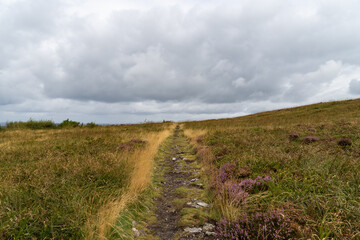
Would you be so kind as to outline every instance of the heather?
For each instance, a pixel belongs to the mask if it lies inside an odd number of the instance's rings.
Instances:
[[[217,237],[220,239],[249,240],[254,239],[264,240],[268,239],[277,240],[284,240],[294,237],[294,232],[290,225],[290,219],[286,219],[283,214],[280,210],[275,210],[264,213],[257,212],[250,214],[243,214],[239,219],[231,220],[225,219],[221,219],[217,224],[216,231],[217,229]]]
[[[306,238],[322,239],[326,238],[343,239],[356,239],[360,234],[360,172],[360,100],[347,100],[349,101],[323,103],[256,114],[237,118],[184,123],[185,130],[206,132],[200,136],[194,136],[194,143],[208,176],[209,192],[214,199],[215,217],[218,223],[218,232],[224,239],[271,239]],[[273,218],[275,228],[269,229],[265,223],[264,217],[279,212],[279,218]],[[257,225],[251,238],[246,238],[245,229],[249,235],[249,229],[253,229]],[[284,232],[280,226],[287,226],[291,232]],[[278,237],[271,237],[274,232]]]

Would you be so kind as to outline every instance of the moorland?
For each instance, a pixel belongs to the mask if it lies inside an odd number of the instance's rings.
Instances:
[[[150,228],[157,221],[156,198],[164,197],[164,177],[173,165],[164,165],[164,161],[171,161],[169,153],[181,145],[185,149],[175,155],[182,167],[187,164],[186,159],[192,156],[199,171],[197,178],[201,179],[202,196],[210,206],[206,213],[184,210],[188,190],[182,192],[184,200],[172,199],[177,205],[181,216],[176,221],[181,232],[188,223],[190,228],[209,222],[215,225],[213,231],[217,239],[360,239],[360,99],[329,102],[259,113],[236,118],[176,123],[169,122],[128,125],[98,126],[94,123],[83,125],[66,119],[61,126],[48,121],[9,122],[6,127],[0,128],[0,239],[101,239],[132,238],[149,239],[157,236]],[[144,227],[141,236],[133,235],[132,220]],[[181,134],[181,141],[175,137]]]

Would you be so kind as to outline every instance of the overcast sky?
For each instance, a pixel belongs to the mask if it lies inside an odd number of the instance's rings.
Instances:
[[[124,123],[148,121],[204,119],[237,116],[261,111],[325,101],[360,98],[360,1],[352,0],[200,0],[0,0],[0,122],[34,119],[44,119],[59,122],[67,118],[82,122],[113,123]]]

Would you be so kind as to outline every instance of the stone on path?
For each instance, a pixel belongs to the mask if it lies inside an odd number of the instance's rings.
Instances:
[[[210,231],[214,229],[216,227],[214,225],[209,223],[205,223],[203,227],[203,231]]]
[[[209,204],[206,203],[202,201],[197,201],[196,204],[202,207],[209,207]]]
[[[216,236],[216,233],[214,232],[206,231],[205,234],[209,236]]]
[[[200,200],[193,199],[193,201],[192,202],[188,202],[187,205],[195,208],[207,207],[211,206],[210,205]]]
[[[185,232],[194,233],[201,233],[202,232],[202,228],[193,227],[193,228],[188,227],[184,229]]]

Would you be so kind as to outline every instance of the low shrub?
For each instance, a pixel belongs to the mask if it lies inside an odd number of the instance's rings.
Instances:
[[[290,219],[285,217],[282,211],[278,210],[270,211],[264,213],[258,212],[248,214],[244,214],[240,219],[233,221],[227,219],[223,219],[217,223],[216,230],[217,235],[218,239],[251,240],[249,239],[270,240],[275,240],[288,239],[294,237],[296,232],[291,227],[290,223]]]
[[[87,122],[86,127],[93,128],[98,126],[96,123],[92,122],[89,123],[88,124]]]
[[[26,122],[19,121],[11,122],[7,122],[6,124],[6,128],[9,129],[51,129],[56,128],[56,124],[53,122],[49,120],[45,120],[35,121],[31,119]]]
[[[69,128],[74,127],[72,128],[78,127],[80,126],[80,122],[73,121],[68,119],[65,120],[61,123],[59,125],[60,128],[64,128],[68,127]]]

